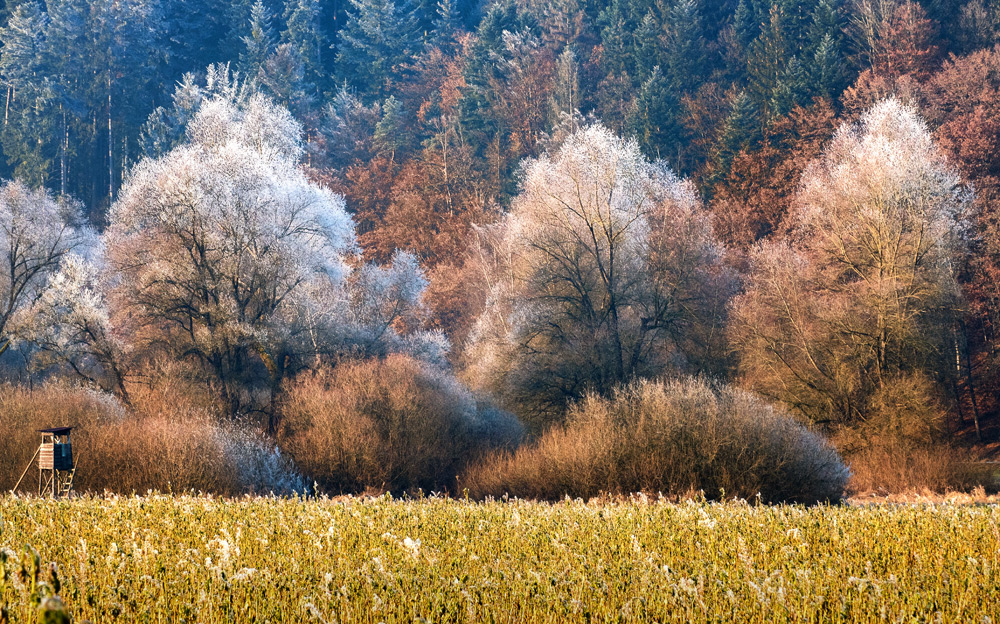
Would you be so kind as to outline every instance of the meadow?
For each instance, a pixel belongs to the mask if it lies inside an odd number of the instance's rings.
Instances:
[[[534,503],[516,500],[479,503],[450,499],[335,498],[223,498],[152,495],[58,500],[11,497],[0,498],[0,605],[3,622],[189,622],[785,622],[990,622],[1000,613],[1000,512],[997,505],[772,506],[741,502],[674,502],[636,497],[617,501]]]

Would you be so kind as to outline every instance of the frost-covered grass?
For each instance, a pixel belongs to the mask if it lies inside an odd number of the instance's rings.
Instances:
[[[54,570],[62,603],[75,621],[224,622],[534,622],[635,621],[792,622],[903,621],[984,622],[1000,613],[1000,507],[942,505],[838,507],[759,506],[736,503],[630,501],[593,503],[468,502],[439,499],[400,501],[386,498],[323,500],[256,498],[224,500],[194,497],[147,496],[56,501],[5,497],[0,500],[0,551],[6,557],[0,599],[12,622],[34,622],[38,601],[53,609]]]

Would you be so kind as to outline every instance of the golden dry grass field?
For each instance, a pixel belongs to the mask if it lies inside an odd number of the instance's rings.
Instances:
[[[0,557],[3,561],[0,603],[9,622],[121,622],[805,622],[995,622],[1000,609],[1000,509],[995,505],[883,505],[807,507],[643,500],[594,503],[469,502],[443,499],[393,500],[388,498],[306,499],[253,498],[222,500],[205,497],[152,495],[61,501],[0,497]]]

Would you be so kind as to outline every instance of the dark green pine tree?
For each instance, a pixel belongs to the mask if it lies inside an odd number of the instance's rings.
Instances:
[[[159,94],[151,87],[157,75],[165,20],[158,4],[150,0],[84,0],[89,7],[87,28],[91,45],[87,50],[91,80],[87,98],[98,122],[93,134],[92,153],[79,155],[88,164],[99,164],[104,175],[86,175],[80,178],[80,185],[96,184],[87,202],[92,208],[100,204],[106,208],[113,201],[131,163],[138,154],[140,130],[150,111],[156,107]]]
[[[712,156],[711,174],[708,181],[710,189],[725,179],[729,174],[733,160],[741,150],[749,149],[759,140],[761,127],[760,114],[755,104],[746,92],[741,91],[734,99],[731,106],[730,113],[723,125],[716,148]]]
[[[675,168],[678,163],[678,150],[680,146],[680,129],[677,122],[677,113],[679,106],[675,92],[664,75],[659,66],[656,66],[641,86],[634,105],[629,115],[628,126],[644,151],[649,157],[667,159]]]
[[[759,17],[752,1],[744,0],[740,0],[733,15],[733,31],[737,44],[744,50],[748,50],[751,44],[757,37],[760,31],[760,26]]]
[[[463,72],[466,84],[461,102],[463,128],[469,133],[477,147],[481,150],[499,133],[498,122],[491,104],[496,101],[494,85],[503,79],[497,60],[506,54],[504,39],[505,33],[515,33],[525,30],[531,30],[532,24],[526,22],[526,17],[513,2],[494,2],[487,10],[476,32],[476,37]]]
[[[734,24],[734,17],[739,6],[740,0],[697,0],[698,10],[701,16],[706,39],[710,41],[717,39],[722,30]]]
[[[248,77],[257,77],[269,56],[273,53],[275,46],[275,37],[272,25],[274,16],[261,0],[256,0],[251,10],[249,22],[249,32],[241,38],[244,48],[240,55],[238,68],[241,74]]]
[[[224,32],[219,41],[222,49],[230,51],[228,56],[221,56],[199,59],[203,61],[197,66],[203,67],[223,59],[233,62],[238,60],[239,54],[243,47],[243,39],[246,35],[253,7],[257,0],[229,0],[225,5],[224,9],[218,11],[218,18],[224,28]],[[276,10],[275,0],[262,0],[271,15],[279,15],[281,11],[281,0],[277,0],[278,4]],[[183,13],[195,13],[191,11],[176,10],[171,12],[180,14],[173,19],[191,19]],[[173,3],[186,3],[190,0],[168,0]],[[189,66],[184,73],[194,70]]]
[[[814,53],[808,68],[812,94],[833,99],[838,96],[846,86],[847,82],[844,69],[843,58],[840,47],[833,36],[827,35],[821,41]]]
[[[755,7],[751,0],[740,0],[732,17],[732,47],[727,51],[725,69],[730,80],[737,83],[746,83],[747,60],[752,46],[760,33],[760,22]]]
[[[453,51],[457,45],[459,36],[463,31],[461,15],[456,0],[438,0],[436,14],[430,36],[430,43],[448,52]]]
[[[108,206],[120,186],[130,162],[138,153],[138,132],[149,111],[156,107],[160,77],[164,71],[164,20],[159,0],[48,0],[45,12],[35,3],[22,5],[2,35],[8,82],[11,86],[5,114],[4,146],[6,157],[16,159],[20,177],[84,200],[95,219],[100,219],[100,211]],[[22,86],[17,72],[26,72]]]
[[[321,9],[319,0],[287,0],[284,12],[285,29],[281,34],[281,43],[289,45],[301,60],[304,72],[304,78],[306,82],[321,88],[327,83],[328,77],[324,68],[323,55],[329,48],[325,40],[325,36],[320,24]]]
[[[807,104],[813,91],[810,82],[810,77],[806,67],[800,62],[796,56],[792,56],[778,80],[769,108],[773,115],[783,116],[795,107]]]
[[[373,139],[376,150],[388,157],[391,161],[395,160],[396,153],[409,145],[410,139],[409,126],[405,110],[400,102],[394,96],[389,96],[382,105],[382,116],[376,124]]]
[[[613,0],[602,12],[599,19],[600,33],[602,48],[602,63],[604,71],[609,74],[626,75],[635,75],[635,70],[633,52],[634,47],[633,42],[634,25],[630,24],[626,9],[622,4],[628,0]]]
[[[402,0],[398,3],[391,0],[350,0],[352,6],[346,24],[341,32],[337,60],[339,72],[351,86],[370,98],[383,99],[390,92],[395,71],[418,47],[420,40],[412,4],[406,0]]]
[[[840,11],[840,0],[817,0],[812,12],[810,22],[806,31],[804,50],[810,54],[814,53],[824,39],[830,37],[838,44],[843,38],[843,21]]]
[[[643,81],[652,74],[654,67],[661,67],[661,51],[660,38],[661,26],[658,19],[653,10],[649,9],[639,23],[635,31],[633,56],[637,73],[636,78]]]
[[[774,5],[780,7],[782,14],[782,24],[784,32],[784,37],[787,43],[790,55],[800,55],[807,45],[813,20],[814,9],[811,5],[818,0],[805,1],[801,0],[776,0]]]
[[[773,5],[769,14],[768,20],[760,34],[752,43],[747,58],[747,94],[751,99],[756,109],[761,113],[763,122],[769,120],[774,114],[772,107],[778,87],[792,55],[785,33],[784,10],[778,5]]]
[[[838,0],[818,0],[812,14],[812,21],[809,27],[803,55],[809,76],[813,95],[833,98],[843,91],[849,81],[845,68],[843,49],[843,23]]]
[[[161,38],[159,47],[165,66],[157,77],[157,93],[164,98],[168,98],[173,86],[187,72],[204,67],[212,62],[229,61],[235,62],[242,47],[240,38],[245,35],[251,7],[254,0],[231,0],[217,5],[195,0],[160,0],[162,4],[162,21],[157,26],[160,31],[169,35]]]
[[[666,13],[662,42],[665,73],[672,89],[676,92],[694,92],[708,77],[705,71],[707,52],[702,21],[697,0],[678,0]]]
[[[93,170],[91,159],[78,160],[78,154],[90,155],[96,136],[92,121],[94,105],[92,94],[94,69],[81,73],[78,68],[92,68],[93,64],[87,3],[79,1],[53,0],[48,3],[48,26],[45,32],[46,52],[45,71],[58,96],[58,109],[53,123],[58,139],[58,182],[50,185],[63,193],[71,193],[83,197],[80,184],[92,183],[99,174]]]

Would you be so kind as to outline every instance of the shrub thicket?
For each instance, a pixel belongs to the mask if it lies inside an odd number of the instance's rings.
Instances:
[[[584,497],[642,491],[681,494],[700,489],[709,497],[722,496],[755,497],[759,494],[764,501],[816,502],[842,499],[849,472],[835,450],[822,438],[792,419],[787,413],[742,390],[697,379],[664,382],[638,381],[620,389],[610,398],[591,396],[571,408],[566,425],[551,429],[534,443],[511,453],[497,454],[477,464],[464,476],[463,484],[474,497],[509,495],[527,498],[554,499],[565,496]]]
[[[857,493],[895,493],[926,489],[939,492],[954,490],[968,490],[983,483],[984,475],[976,473],[970,451],[953,446],[947,438],[947,409],[938,398],[943,393],[927,375],[918,373],[895,376],[873,394],[864,421],[852,427],[841,428],[834,436],[834,441],[850,464],[852,473],[850,488]],[[993,487],[992,478],[986,478],[986,484]]]
[[[422,489],[426,491],[453,489],[456,476],[468,460],[492,448],[514,448],[522,436],[522,427],[512,415],[492,407],[479,405],[470,392],[448,373],[408,356],[394,355],[385,359],[349,363],[305,375],[288,387],[282,407],[279,445],[309,477],[331,492],[356,492],[373,489],[401,492]]]
[[[172,410],[154,406],[167,397],[146,396],[143,409],[130,413],[111,395],[75,387],[50,384],[34,389],[9,385],[0,387],[0,491],[10,490],[31,459],[40,441],[37,429],[55,426],[74,426],[73,438],[74,454],[79,467],[74,484],[78,491],[131,493],[151,490],[195,490],[225,495],[249,493],[287,493],[304,490],[305,482],[287,459],[261,434],[235,423],[220,424],[214,415],[186,408],[182,398],[174,397]],[[29,492],[37,488],[37,468],[32,465],[18,491]]]

